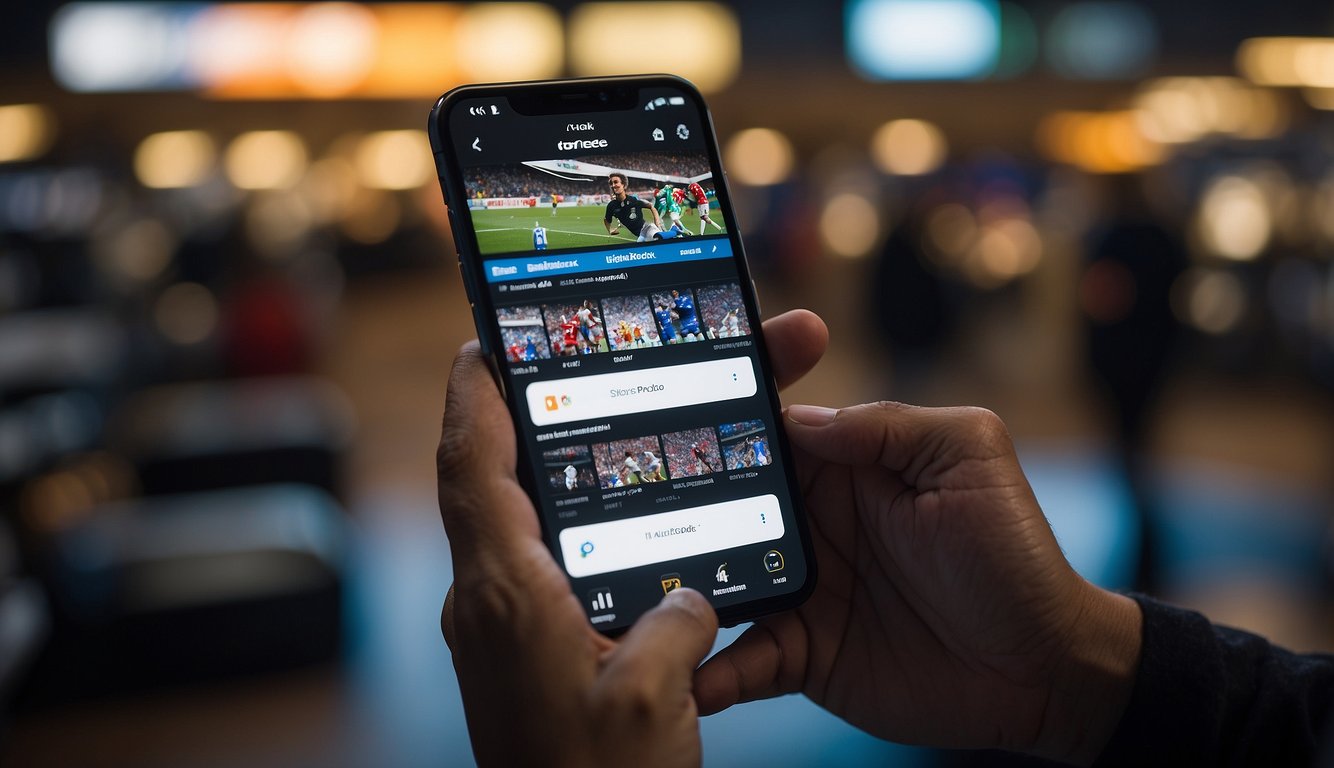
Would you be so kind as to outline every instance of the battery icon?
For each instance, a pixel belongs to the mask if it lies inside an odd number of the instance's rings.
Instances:
[[[684,97],[677,96],[669,98],[669,103],[672,105],[679,106],[684,104]]]

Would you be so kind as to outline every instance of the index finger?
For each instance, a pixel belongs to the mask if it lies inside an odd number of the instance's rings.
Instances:
[[[829,333],[824,321],[817,315],[805,309],[795,309],[763,322],[763,332],[775,378],[780,389],[787,387],[809,372],[822,357],[828,347]]]

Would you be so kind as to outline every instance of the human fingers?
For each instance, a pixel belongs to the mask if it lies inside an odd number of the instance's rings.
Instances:
[[[810,371],[821,358],[827,349],[829,338],[828,330],[822,319],[814,313],[803,309],[795,309],[763,322],[763,331],[777,383],[780,389],[789,386]]]
[[[675,686],[688,693],[693,672],[712,647],[718,628],[716,613],[706,599],[694,589],[682,588],[668,593],[657,606],[639,618],[614,651],[605,672],[608,685],[653,696],[669,691]]]
[[[530,504],[515,479],[516,452],[512,421],[477,342],[473,341],[464,345],[455,359],[449,381],[441,438],[437,452],[438,495],[442,517],[456,561],[489,551],[495,544],[518,537],[538,535],[537,521]]]
[[[973,466],[965,482],[971,486],[1010,485],[1022,477],[1009,433],[1001,420],[989,410],[969,407],[925,408],[893,402],[881,402],[836,409],[796,404],[785,410],[785,428],[794,445],[827,462],[851,466],[880,465],[900,473],[905,481],[920,488],[936,486],[945,471],[971,460]]]
[[[786,613],[755,623],[730,645],[717,653],[696,671],[694,679],[694,694],[700,715],[710,715],[724,710],[736,704],[795,692],[801,689],[808,648],[806,636],[795,613]]]
[[[457,638],[454,620],[455,594],[455,589],[452,583],[449,588],[442,608],[441,619],[441,626],[442,634],[448,647],[454,652],[457,648]]]

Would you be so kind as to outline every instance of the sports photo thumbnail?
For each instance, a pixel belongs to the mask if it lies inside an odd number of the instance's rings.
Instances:
[[[545,319],[545,327],[552,349],[558,357],[609,351],[605,326],[597,300],[587,299],[580,302],[544,305],[542,309]]]
[[[722,453],[726,469],[732,470],[770,465],[772,461],[765,423],[759,419],[742,422],[720,425],[718,431],[721,437]]]
[[[542,453],[543,464],[547,475],[551,491],[557,493],[567,493],[576,491],[593,489],[598,486],[590,447],[583,445],[579,445],[547,450]]]
[[[662,460],[662,451],[658,437],[652,435],[643,437],[595,444],[593,450],[599,485],[605,489],[665,480],[666,476]]]
[[[606,321],[609,346],[613,351],[649,347],[661,346],[660,336],[649,306],[648,298],[640,295],[604,298],[601,303],[604,317]]]
[[[671,479],[702,475],[722,470],[723,466],[717,439],[712,428],[701,428],[662,435],[664,453],[666,457],[668,472]]]
[[[654,292],[650,298],[653,313],[657,321],[662,341],[666,344],[705,340],[691,290],[685,287],[662,292]]]
[[[536,306],[497,308],[496,314],[506,358],[510,362],[518,363],[551,358],[546,334],[543,326],[541,310]]]
[[[699,151],[678,153],[652,152],[543,160],[476,168],[465,182],[471,219],[482,255],[618,245],[727,232],[727,217],[718,202],[707,155]]]
[[[701,321],[709,338],[729,338],[749,335],[751,331],[738,283],[728,283],[701,287],[696,290]]]

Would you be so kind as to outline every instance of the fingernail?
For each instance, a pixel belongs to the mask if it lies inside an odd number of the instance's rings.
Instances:
[[[838,414],[838,410],[820,406],[802,405],[791,405],[787,411],[788,418],[795,423],[807,426],[825,426],[831,423]]]

